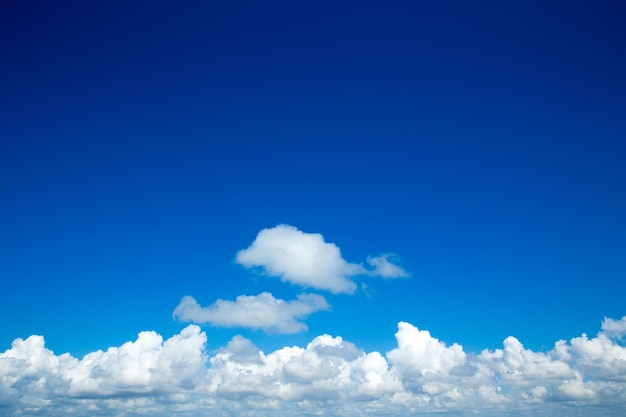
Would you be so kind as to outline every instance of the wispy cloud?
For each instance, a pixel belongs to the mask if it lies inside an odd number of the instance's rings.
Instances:
[[[389,253],[374,257],[367,257],[367,263],[374,269],[370,271],[370,275],[386,278],[395,278],[408,277],[410,274],[395,262],[395,255]]]
[[[570,416],[574,411],[589,415],[622,416],[626,410],[626,350],[612,334],[612,323],[626,321],[626,316],[620,320],[605,319],[602,332],[591,338],[584,334],[568,341],[560,340],[547,353],[526,349],[516,337],[507,337],[501,349],[467,352],[458,344],[448,345],[410,323],[400,322],[396,333],[397,347],[386,353],[366,352],[339,336],[320,335],[304,347],[285,347],[266,354],[245,338],[237,336],[210,357],[206,353],[207,335],[193,324],[165,341],[156,332],[142,332],[135,341],[89,354],[80,360],[68,354],[56,355],[46,347],[42,336],[14,340],[11,348],[0,354],[0,411],[2,415],[78,416],[82,415],[129,416],[136,413],[160,416],[209,414],[274,416],[278,413],[293,415],[325,414],[338,416],[395,415],[420,415],[448,411],[460,416],[480,414],[494,416],[506,413],[524,416],[539,415]]]
[[[228,327],[242,327],[254,329],[261,329],[268,332],[281,333],[296,333],[307,329],[307,325],[300,321],[315,312],[322,310],[328,310],[329,306],[324,297],[314,294],[304,294],[298,295],[296,300],[286,301],[275,298],[271,293],[265,292],[255,296],[242,295],[237,297],[235,301],[231,301],[219,299],[213,304],[207,307],[201,307],[193,297],[185,295],[173,313],[173,317],[181,321],[202,324],[208,323],[215,326]]]

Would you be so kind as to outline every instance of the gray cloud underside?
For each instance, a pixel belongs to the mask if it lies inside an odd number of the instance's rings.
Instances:
[[[41,336],[15,340],[11,348],[0,354],[0,415],[82,416],[86,415],[125,416],[139,415],[166,416],[218,415],[225,416],[265,416],[322,414],[332,416],[367,416],[425,415],[447,411],[455,415],[502,415],[506,410],[518,415],[568,415],[623,416],[626,412],[626,349],[621,343],[626,317],[619,320],[604,319],[603,330],[596,337],[580,336],[567,341],[558,341],[549,352],[537,352],[527,349],[514,337],[505,339],[502,349],[485,350],[477,354],[465,352],[459,344],[448,346],[425,331],[405,322],[398,323],[397,347],[385,354],[363,351],[340,337],[318,336],[305,347],[286,347],[267,354],[260,351],[247,339],[237,336],[211,356],[206,351],[207,336],[197,325],[191,325],[166,341],[155,332],[142,332],[135,341],[103,351],[92,352],[80,360],[68,354],[58,355],[47,349]]]

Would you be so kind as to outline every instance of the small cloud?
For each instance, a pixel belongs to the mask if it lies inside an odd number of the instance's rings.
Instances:
[[[306,324],[300,321],[315,312],[330,308],[323,296],[312,294],[300,294],[296,300],[286,301],[275,298],[271,293],[265,292],[255,296],[240,295],[233,301],[219,299],[213,304],[207,307],[201,307],[193,297],[185,295],[173,313],[173,317],[181,321],[202,324],[208,323],[214,326],[225,327],[241,327],[255,329],[261,329],[267,332],[280,333],[295,333],[307,330]]]
[[[335,244],[326,242],[321,234],[303,232],[293,226],[285,225],[279,225],[275,227],[261,230],[251,245],[246,249],[239,251],[236,256],[236,262],[248,268],[261,267],[267,275],[280,277],[282,281],[306,287],[329,291],[333,293],[354,293],[357,285],[349,278],[353,276],[368,273],[361,265],[348,262],[342,258],[340,250]]]
[[[360,288],[363,293],[367,298],[371,298],[372,296],[372,291],[368,285],[364,282],[360,284]]]
[[[408,272],[398,265],[392,262],[396,258],[394,254],[387,253],[376,257],[367,257],[367,263],[374,268],[370,273],[371,275],[375,276],[379,276],[383,278],[394,278],[407,277],[411,275]]]
[[[602,332],[608,337],[618,339],[620,339],[626,335],[626,315],[619,320],[608,318],[605,317],[601,325]]]

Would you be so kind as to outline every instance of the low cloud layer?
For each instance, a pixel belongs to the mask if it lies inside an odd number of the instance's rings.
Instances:
[[[190,416],[194,415],[249,416],[301,415],[362,416],[428,415],[446,411],[458,415],[501,415],[505,412],[526,416],[537,415],[569,416],[576,411],[579,415],[622,416],[626,411],[626,350],[617,337],[626,317],[619,320],[605,319],[597,337],[579,336],[568,341],[560,340],[547,353],[528,350],[516,337],[507,337],[501,349],[467,352],[458,344],[448,345],[410,323],[400,322],[396,333],[397,347],[386,353],[366,352],[340,337],[318,336],[305,347],[285,347],[266,354],[245,338],[237,336],[211,356],[206,353],[207,336],[197,326],[191,325],[167,340],[154,332],[142,332],[135,341],[103,351],[97,351],[78,359],[68,354],[58,355],[47,349],[42,336],[14,340],[11,348],[0,354],[0,415],[81,416],[85,415],[126,416],[145,414],[156,416]]]
[[[270,276],[280,277],[282,281],[309,288],[329,291],[333,293],[354,293],[357,287],[351,277],[358,275],[373,275],[387,278],[409,276],[402,268],[390,262],[389,255],[369,258],[368,263],[374,268],[370,271],[359,264],[351,263],[343,259],[340,249],[335,244],[326,242],[321,234],[303,232],[293,226],[285,225],[278,226],[260,231],[251,245],[246,249],[239,251],[236,257],[238,263],[248,268],[259,267]]]
[[[300,294],[296,300],[286,301],[274,298],[271,293],[265,292],[255,296],[242,295],[237,297],[235,301],[231,301],[219,299],[213,304],[207,307],[201,307],[193,297],[185,295],[173,313],[173,317],[181,321],[199,324],[209,324],[222,327],[242,327],[254,329],[261,329],[267,332],[280,333],[296,333],[307,329],[307,325],[300,321],[315,312],[322,310],[328,310],[329,306],[322,296],[314,294]]]

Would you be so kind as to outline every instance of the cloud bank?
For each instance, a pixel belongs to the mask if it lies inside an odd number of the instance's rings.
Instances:
[[[476,414],[494,416],[510,413],[525,416],[537,415],[568,416],[574,415],[623,416],[626,411],[626,349],[615,336],[615,326],[622,330],[622,320],[605,319],[602,332],[591,338],[584,334],[568,341],[560,340],[547,353],[529,350],[515,337],[505,338],[502,349],[467,352],[458,344],[447,345],[426,331],[401,321],[396,332],[397,347],[386,353],[366,352],[339,336],[320,335],[304,347],[290,346],[266,354],[239,335],[210,356],[206,352],[207,336],[197,326],[191,325],[167,340],[154,332],[141,332],[135,341],[89,354],[79,359],[68,354],[56,355],[45,347],[43,336],[15,339],[11,348],[0,354],[0,414],[10,416],[44,415],[53,417],[90,415],[117,416],[151,415],[164,416],[218,415],[225,416],[261,416],[322,414],[332,416],[382,416],[439,414],[444,411],[460,416]]]
[[[295,333],[307,330],[307,326],[299,320],[307,317],[312,313],[322,310],[328,310],[329,306],[322,296],[314,294],[300,294],[296,300],[286,301],[274,298],[271,293],[265,292],[255,296],[242,295],[237,297],[235,301],[230,301],[219,299],[209,307],[201,307],[193,297],[185,295],[173,313],[173,317],[181,321],[202,324],[208,323],[215,326],[228,327],[244,327],[254,329],[261,329],[267,332],[280,333]]]
[[[326,242],[321,234],[303,232],[293,226],[285,225],[279,225],[275,227],[261,230],[251,245],[247,248],[238,252],[236,256],[236,262],[248,268],[259,267],[268,275],[278,277],[283,281],[304,287],[330,291],[335,294],[342,293],[353,294],[357,287],[351,277],[368,274],[387,278],[409,276],[403,269],[389,261],[389,255],[384,255],[368,259],[368,263],[375,269],[369,271],[360,264],[350,263],[343,259],[340,249],[335,244]]]

